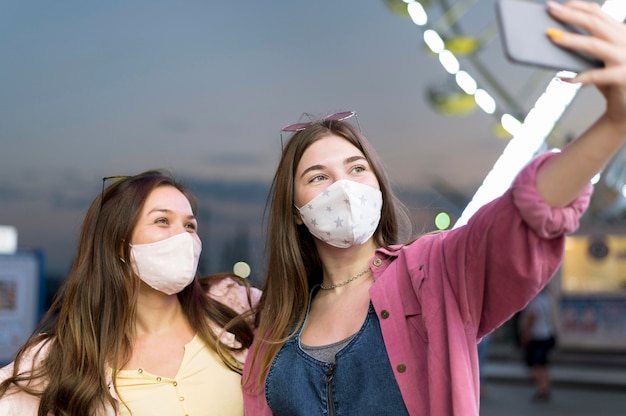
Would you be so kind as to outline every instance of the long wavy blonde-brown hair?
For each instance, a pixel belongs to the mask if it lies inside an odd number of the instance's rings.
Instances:
[[[115,408],[117,404],[109,391],[107,383],[107,367],[111,368],[114,375],[124,364],[130,355],[135,326],[136,306],[140,285],[130,266],[130,248],[128,243],[147,197],[157,187],[172,186],[181,191],[189,200],[194,214],[197,214],[197,201],[188,189],[165,172],[152,170],[120,180],[110,186],[89,207],[83,222],[73,265],[39,326],[16,355],[13,376],[0,383],[0,397],[18,390],[40,398],[38,415],[43,416],[51,412],[57,416],[70,415],[80,416],[96,414],[107,402]],[[241,366],[229,352],[235,350],[221,343],[209,326],[209,319],[233,333],[244,349],[251,345],[253,333],[248,323],[233,310],[209,297],[198,279],[177,295],[190,325],[206,345],[217,352],[228,367],[241,374]],[[43,361],[31,371],[24,371],[30,364],[26,359],[42,345],[47,345],[48,351],[42,354]]]
[[[253,380],[245,376],[244,385],[252,391],[259,391],[263,383],[272,361],[286,340],[302,325],[307,308],[309,289],[322,280],[322,267],[313,238],[304,225],[298,225],[295,220],[297,215],[294,206],[294,178],[298,164],[304,153],[312,143],[328,135],[335,135],[345,138],[364,154],[377,178],[383,198],[383,204],[380,223],[373,236],[377,247],[387,247],[399,243],[400,235],[399,230],[405,231],[411,228],[408,212],[405,207],[394,195],[386,172],[377,154],[371,145],[355,126],[346,121],[320,120],[313,123],[303,130],[296,133],[285,145],[272,184],[266,205],[267,228],[266,233],[266,247],[268,263],[257,319],[258,331],[250,351],[250,368],[261,368],[259,379]]]

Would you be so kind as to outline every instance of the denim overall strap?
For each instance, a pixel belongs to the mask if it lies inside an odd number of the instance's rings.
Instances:
[[[371,303],[363,326],[345,347],[337,353],[334,364],[320,361],[305,353],[299,345],[301,330],[284,344],[272,363],[265,382],[267,403],[275,416],[287,415],[294,416],[327,415],[331,416],[340,415],[379,416],[383,415],[396,416],[408,415],[396,381],[385,349],[379,322]]]

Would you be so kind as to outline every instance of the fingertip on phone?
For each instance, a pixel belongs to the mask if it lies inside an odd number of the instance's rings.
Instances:
[[[545,30],[545,31],[548,36],[552,39],[559,39],[563,38],[564,34],[565,33],[561,30],[554,28],[550,27]]]

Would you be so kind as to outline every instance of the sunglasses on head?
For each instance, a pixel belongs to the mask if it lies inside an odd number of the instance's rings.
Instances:
[[[130,176],[108,176],[110,177],[106,177],[102,178],[101,202],[100,208],[101,210],[103,205],[104,199],[104,192],[106,187],[106,183],[111,181],[115,182],[127,179]]]
[[[281,147],[284,147],[284,143],[283,136],[284,133],[290,133],[292,134],[304,130],[314,122],[318,120],[313,120],[306,122],[300,122],[287,125],[283,127],[280,131],[281,143]],[[341,121],[355,117],[359,131],[360,131],[360,127],[357,116],[355,111],[344,111],[332,114],[331,114],[321,119],[320,121]],[[313,118],[307,113],[303,114],[311,118]]]

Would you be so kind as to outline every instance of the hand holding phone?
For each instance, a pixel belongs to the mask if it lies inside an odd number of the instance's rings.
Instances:
[[[587,34],[581,29],[565,24],[553,18],[548,12],[545,4],[522,0],[499,0],[496,4],[496,15],[499,27],[502,44],[505,54],[511,62],[557,70],[569,70],[577,73],[604,66],[602,62],[589,55],[579,52],[562,48],[552,43],[546,33],[546,29],[555,28],[559,30]]]

